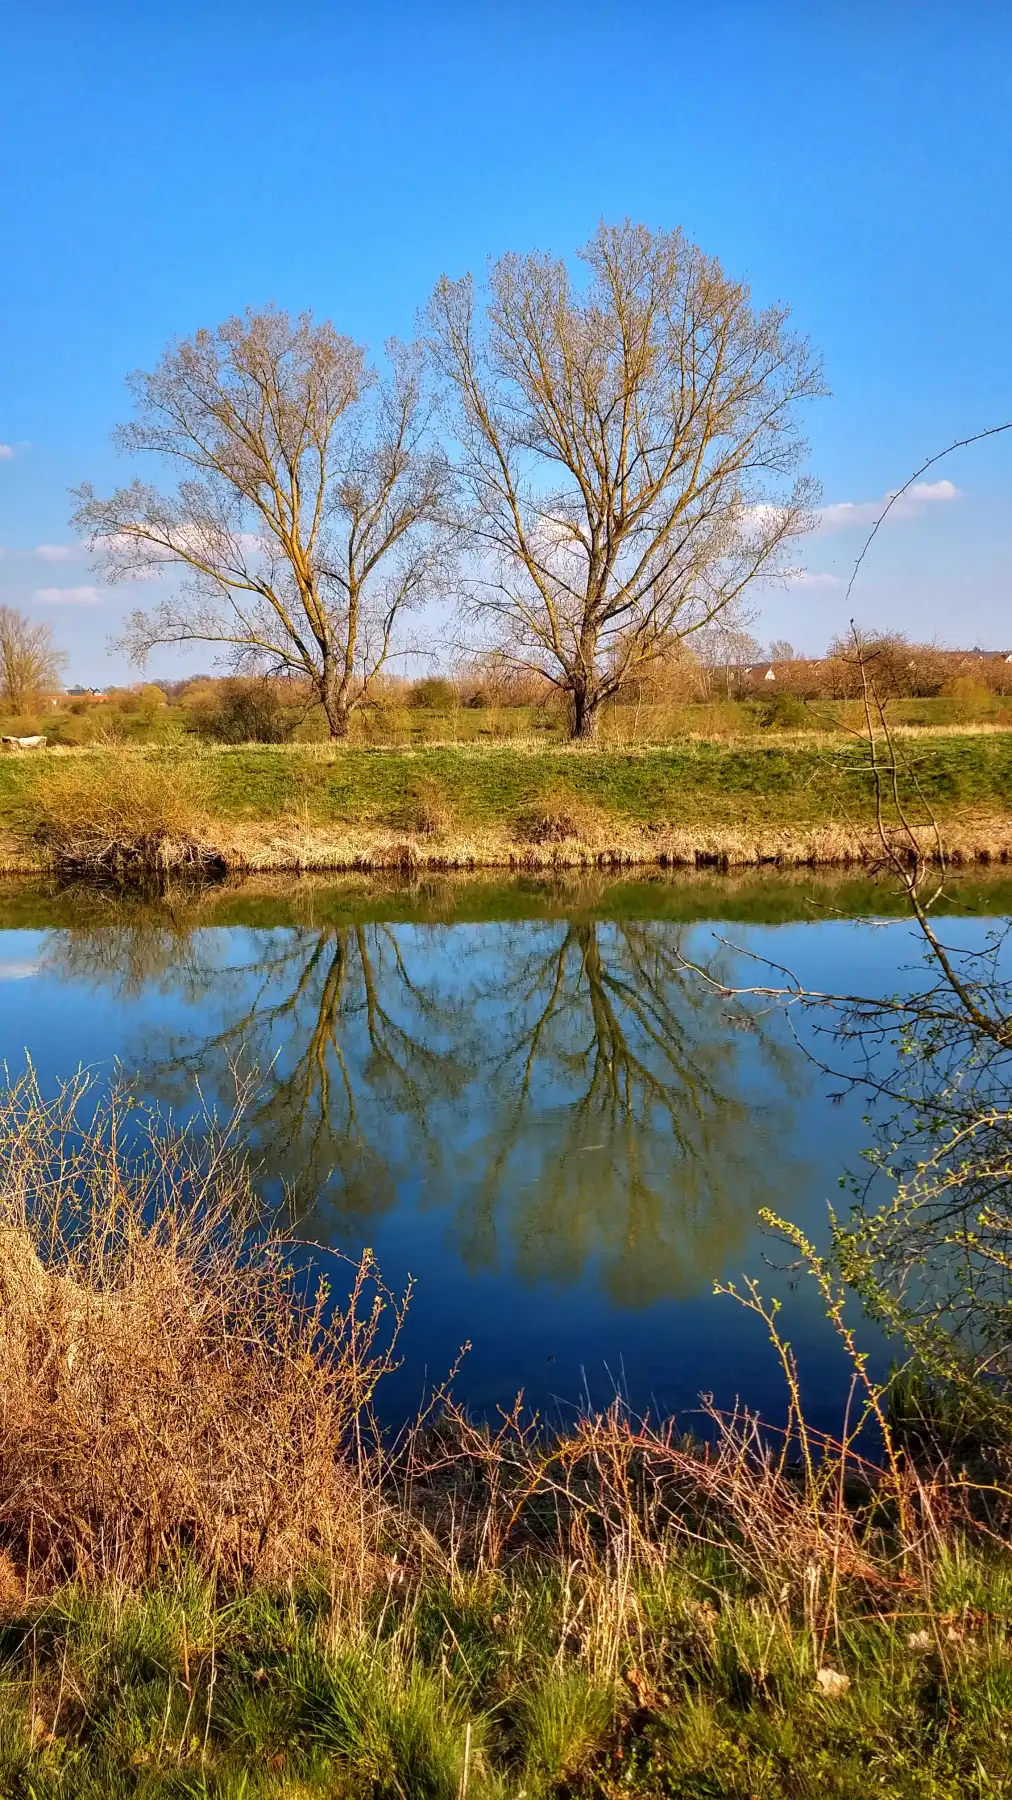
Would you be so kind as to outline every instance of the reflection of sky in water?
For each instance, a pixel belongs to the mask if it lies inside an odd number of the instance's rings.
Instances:
[[[13,1072],[29,1051],[46,1088],[81,1064],[121,1064],[145,1095],[187,1109],[196,1089],[227,1103],[232,1068],[255,1062],[262,1073],[249,1134],[272,1193],[291,1183],[307,1216],[305,1231],[355,1252],[369,1243],[391,1283],[418,1280],[391,1405],[443,1374],[465,1339],[473,1343],[457,1390],[477,1407],[508,1401],[521,1386],[539,1406],[623,1383],[637,1403],[690,1407],[701,1387],[776,1414],[781,1396],[759,1322],[711,1292],[713,1282],[758,1273],[765,1292],[780,1294],[815,1419],[833,1424],[847,1379],[810,1289],[775,1267],[779,1248],[757,1229],[757,1208],[768,1205],[821,1235],[827,1202],[840,1202],[839,1179],[870,1139],[860,1094],[833,1103],[830,1087],[800,1052],[783,1020],[754,1001],[743,1007],[681,972],[677,958],[719,956],[727,982],[766,979],[757,967],[716,940],[787,966],[810,988],[881,994],[909,985],[918,950],[905,926],[873,927],[834,919],[777,926],[686,926],[640,920],[589,924],[585,921],[173,930],[156,926],[0,932],[2,1052]],[[949,941],[980,941],[987,923],[948,920]]]

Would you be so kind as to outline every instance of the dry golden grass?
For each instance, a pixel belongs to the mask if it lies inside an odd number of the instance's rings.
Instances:
[[[565,828],[577,822],[566,812],[533,814],[530,831],[452,829],[435,835],[368,826],[329,829],[307,821],[278,826],[221,826],[214,839],[225,869],[238,873],[271,873],[285,870],[334,872],[528,870],[637,867],[742,869],[766,865],[782,868],[868,866],[878,856],[867,831],[843,824],[793,828],[778,826],[746,828],[713,826],[641,828],[601,817],[588,827],[589,808],[577,834]],[[1012,817],[986,815],[953,822],[946,827],[946,853],[951,864],[1002,863],[1012,858]],[[932,854],[932,833],[926,828],[923,834],[926,854]]]
[[[113,772],[104,761],[85,755],[61,755],[46,766],[43,779],[33,779],[29,799],[21,800],[26,834],[47,862],[68,870],[122,873],[188,865],[198,868],[216,859],[206,843],[207,799],[198,762],[181,768],[135,753],[117,754]]]
[[[432,811],[401,831],[382,825],[327,827],[307,817],[282,819],[273,824],[222,822],[207,826],[200,839],[166,834],[121,840],[74,833],[32,834],[31,839],[0,835],[0,875],[28,874],[49,868],[76,873],[159,874],[191,870],[225,874],[434,872],[566,870],[647,867],[732,870],[771,866],[783,869],[869,867],[878,860],[865,830],[845,825],[739,828],[718,826],[638,828],[614,821],[589,833],[563,829],[571,822],[569,810],[564,817],[535,821],[531,834],[486,828],[468,831]],[[946,855],[952,865],[1003,864],[1012,860],[1012,817],[984,815],[946,823]],[[929,833],[924,833],[925,851],[930,855]]]
[[[32,1070],[0,1096],[0,1545],[27,1588],[45,1589],[66,1578],[136,1582],[185,1564],[226,1580],[283,1579],[320,1557],[337,1566],[351,1556],[360,1574],[365,1545],[366,1473],[360,1459],[362,1424],[375,1381],[388,1365],[389,1324],[395,1337],[400,1308],[378,1281],[367,1256],[351,1280],[348,1302],[335,1305],[324,1278],[298,1283],[287,1241],[261,1227],[246,1166],[216,1127],[197,1135],[169,1127],[115,1096],[96,1103],[83,1076],[46,1100]]]

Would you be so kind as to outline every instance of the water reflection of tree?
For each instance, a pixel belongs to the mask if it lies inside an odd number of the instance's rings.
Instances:
[[[299,1207],[316,1200],[315,1228],[346,1240],[394,1202],[400,1183],[415,1182],[427,1204],[450,1207],[460,1251],[471,1266],[513,1265],[522,1275],[570,1282],[592,1267],[615,1298],[627,1304],[699,1289],[744,1237],[764,1199],[783,1207],[785,1106],[786,1050],[713,991],[683,973],[684,928],[664,922],[609,924],[583,919],[467,928],[356,924],[193,934],[148,919],[95,931],[54,934],[52,951],[69,974],[116,983],[126,998],[152,985],[200,1011],[199,1023],[177,1019],[148,1041],[137,1072],[144,1087],[177,1106],[191,1101],[196,1082],[205,1096],[229,1102],[236,1080],[260,1071],[246,1124],[268,1182],[293,1181]],[[746,1078],[768,1098],[748,1098]]]
[[[781,1146],[789,1125],[786,1105],[758,1104],[743,1092],[743,1031],[757,1070],[776,1077],[777,1091],[789,1091],[792,1062],[784,1044],[757,1031],[755,1019],[684,974],[682,929],[643,922],[610,925],[586,921],[526,933],[514,946],[496,1069],[497,1083],[513,1103],[499,1108],[486,1136],[471,1148],[474,1176],[457,1222],[465,1253],[474,1265],[495,1264],[506,1251],[526,1275],[571,1280],[593,1259],[614,1298],[628,1304],[696,1290],[722,1266],[729,1248],[743,1239],[764,1200],[783,1204],[785,1172]]]
[[[396,1139],[410,1129],[414,1162],[438,1163],[440,1144],[428,1127],[431,1108],[462,1089],[470,1070],[462,1055],[464,1027],[424,984],[411,978],[395,931],[385,924],[257,929],[229,934],[224,955],[180,956],[178,996],[204,1013],[199,1027],[162,1027],[149,1039],[137,1066],[139,1082],[166,1103],[185,1110],[198,1087],[205,1100],[231,1107],[238,1087],[248,1091],[243,1122],[266,1185],[284,1182],[301,1213],[316,1207],[336,1236],[346,1236],[393,1203],[400,1169]],[[125,927],[62,935],[58,954],[68,973],[107,980],[118,969],[120,992],[127,998],[143,990],[145,965],[159,992],[165,992],[164,959],[169,937],[135,923]],[[193,938],[221,938],[224,934],[197,931]]]

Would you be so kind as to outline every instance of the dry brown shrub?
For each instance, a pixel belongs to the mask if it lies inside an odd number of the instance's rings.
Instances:
[[[399,828],[427,836],[439,836],[450,830],[456,822],[456,809],[442,784],[430,776],[422,776],[413,781],[403,802],[396,809],[391,822]]]
[[[326,1279],[297,1273],[290,1240],[261,1224],[246,1166],[213,1121],[199,1132],[183,1131],[116,1096],[96,1102],[83,1076],[46,1101],[31,1071],[0,1097],[0,1555],[35,1590],[63,1579],[142,1581],[186,1562],[225,1580],[284,1579],[321,1556],[363,1570],[369,1487],[363,1422],[376,1381],[387,1368],[404,1307],[381,1286],[368,1254],[351,1277],[348,1301],[336,1306]]]
[[[574,840],[592,844],[596,842],[606,821],[598,808],[569,791],[552,788],[539,797],[538,802],[518,815],[515,822],[516,835],[524,842],[541,845],[554,844]]]
[[[833,1581],[875,1593],[891,1585],[893,1575],[863,1540],[867,1514],[858,1506],[841,1506],[841,1474],[871,1497],[878,1490],[881,1470],[825,1436],[819,1440],[823,1460],[806,1475],[794,1459],[799,1446],[793,1432],[780,1441],[750,1413],[720,1413],[704,1400],[710,1435],[703,1440],[687,1438],[672,1419],[653,1424],[633,1418],[619,1401],[600,1414],[583,1414],[556,1436],[546,1439],[538,1420],[517,1410],[494,1432],[448,1405],[437,1430],[412,1440],[411,1490],[420,1513],[427,1512],[435,1541],[446,1539],[451,1511],[454,1541],[461,1556],[494,1565],[537,1542],[561,1547],[566,1558],[607,1565],[623,1558],[645,1564],[665,1559],[679,1542],[729,1550],[759,1588],[775,1595]],[[460,1470],[477,1502],[467,1507]]]
[[[21,828],[55,865],[63,869],[117,873],[215,865],[219,856],[203,841],[208,809],[199,764],[192,763],[184,770],[140,755],[123,752],[107,757],[59,757],[48,763],[23,790],[20,807]]]

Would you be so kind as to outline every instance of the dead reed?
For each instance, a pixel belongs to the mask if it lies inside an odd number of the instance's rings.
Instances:
[[[401,1311],[365,1255],[342,1302],[323,1275],[299,1281],[288,1242],[266,1226],[255,1203],[247,1165],[233,1150],[230,1125],[183,1131],[142,1111],[121,1094],[98,1100],[83,1075],[46,1100],[31,1069],[0,1098],[0,1548],[28,1590],[69,1578],[137,1582],[187,1563],[231,1583],[287,1576],[321,1557],[338,1564],[351,1556],[361,1579],[367,1486],[361,1461],[363,1420],[375,1383],[387,1366]]]

